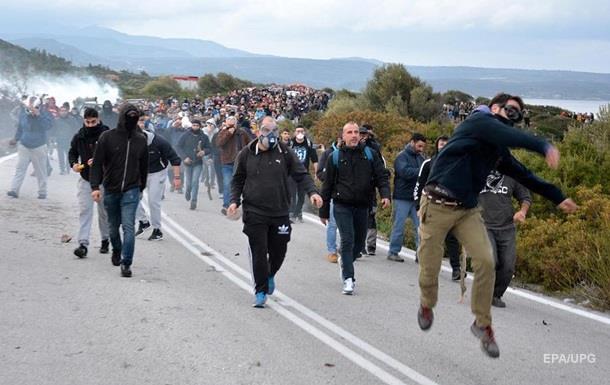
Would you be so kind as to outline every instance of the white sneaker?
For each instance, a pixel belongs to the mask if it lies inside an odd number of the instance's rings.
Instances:
[[[352,295],[353,293],[355,284],[352,278],[348,278],[344,280],[342,293],[346,295]]]

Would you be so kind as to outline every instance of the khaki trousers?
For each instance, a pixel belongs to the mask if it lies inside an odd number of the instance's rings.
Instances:
[[[478,207],[471,209],[446,206],[432,203],[423,194],[419,213],[420,221],[419,232],[420,242],[418,250],[419,266],[419,282],[421,294],[421,304],[426,307],[432,308],[436,305],[438,297],[438,277],[441,266],[446,235],[450,230],[466,250],[467,254],[471,256],[474,275],[472,290],[471,308],[478,326],[483,327],[491,325],[491,306],[495,277],[495,266],[493,252],[481,214],[482,209]]]

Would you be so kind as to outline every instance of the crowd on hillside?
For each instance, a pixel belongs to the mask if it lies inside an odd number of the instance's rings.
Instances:
[[[443,104],[443,112],[451,122],[452,120],[454,123],[463,122],[466,118],[474,109],[476,107],[474,102],[470,101],[471,102],[456,101],[454,104],[448,103]]]
[[[586,124],[590,124],[594,122],[595,120],[594,113],[591,112],[587,113],[578,113],[566,111],[562,111],[560,115],[561,116],[566,118],[570,118],[578,122],[579,123]]]

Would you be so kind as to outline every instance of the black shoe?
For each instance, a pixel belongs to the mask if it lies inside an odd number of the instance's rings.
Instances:
[[[39,194],[38,197],[38,199],[43,200],[47,199],[47,195],[45,194]]]
[[[15,198],[18,198],[18,194],[14,191],[8,191],[7,194],[7,196]]]
[[[185,193],[185,198],[188,202],[189,201],[191,200],[191,191],[188,191],[188,189]]]
[[[371,256],[375,256],[376,254],[376,249],[368,249],[367,252],[368,255]]]
[[[458,268],[457,270],[453,270],[452,275],[452,281],[459,281],[460,279],[460,271]]]
[[[420,326],[421,330],[429,330],[432,325],[434,318],[433,310],[430,308],[425,307],[422,305],[420,305],[417,316],[419,326]]]
[[[107,254],[109,251],[109,240],[107,239],[101,241],[101,246],[99,252],[102,254]]]
[[[121,265],[121,276],[124,277],[128,277],[126,278],[132,277],[132,272],[130,268],[130,266],[126,265]]]
[[[112,253],[111,257],[111,261],[114,266],[119,266],[121,261],[121,251],[113,250]]]
[[[135,234],[136,236],[142,234],[144,231],[145,230],[150,227],[150,223],[148,222],[139,221],[139,225],[138,229]]]
[[[506,307],[506,303],[499,297],[493,297],[492,302],[492,306],[500,308],[504,308]]]
[[[80,244],[79,247],[74,250],[74,254],[79,258],[83,258],[86,257],[88,251],[86,246],[82,244]]]
[[[221,214],[225,216],[227,215],[227,208],[224,208],[224,206],[221,210]]]
[[[155,240],[159,240],[163,239],[163,235],[160,229],[155,229],[157,228],[153,229],[152,233],[148,239],[150,241]]]
[[[190,206],[190,210],[195,210],[197,207],[197,202],[195,201],[191,201]]]
[[[499,348],[495,340],[493,329],[489,326],[485,327],[480,327],[476,325],[475,321],[471,326],[471,331],[476,337],[480,339],[481,343],[481,349],[489,356],[493,358],[499,357]]]

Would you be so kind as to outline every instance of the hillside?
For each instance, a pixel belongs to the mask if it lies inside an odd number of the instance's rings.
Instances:
[[[0,26],[0,37],[28,48],[37,48],[66,58],[78,65],[98,64],[115,70],[144,71],[152,75],[178,74],[183,75],[223,72],[258,83],[302,83],[316,87],[345,88],[356,91],[363,88],[377,66],[383,63],[374,59],[355,57],[319,60],[262,55],[232,48],[207,40],[193,39],[169,39],[146,36],[135,36],[96,26],[79,29],[73,29],[49,25],[44,33],[22,30],[15,32]],[[527,98],[560,99],[610,100],[610,74],[602,74],[581,72],[481,68],[475,67],[422,66],[405,65],[410,73],[421,78],[440,93],[455,88],[473,95],[489,97],[501,90],[521,95]]]

